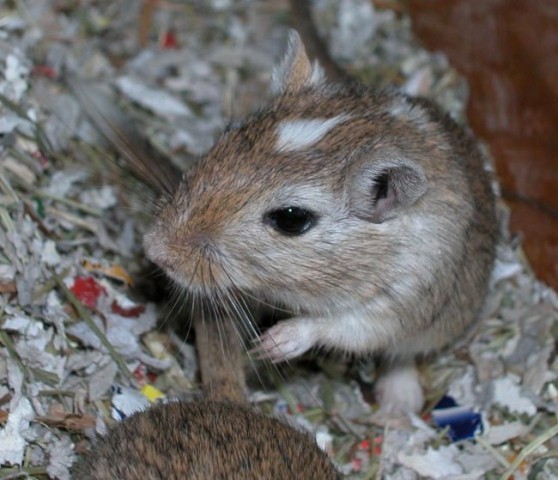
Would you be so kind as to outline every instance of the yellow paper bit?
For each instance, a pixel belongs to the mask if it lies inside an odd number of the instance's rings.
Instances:
[[[159,399],[164,398],[165,396],[162,392],[155,387],[149,384],[147,384],[142,387],[141,392],[148,400],[152,403]]]

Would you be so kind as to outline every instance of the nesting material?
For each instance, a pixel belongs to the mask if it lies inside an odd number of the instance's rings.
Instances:
[[[77,102],[58,82],[62,72],[78,75],[113,90],[115,97],[153,144],[185,169],[194,155],[207,149],[231,116],[239,116],[263,103],[273,63],[285,47],[287,4],[272,1],[154,2],[132,0],[84,2],[32,0],[2,3],[0,11],[0,477],[18,474],[65,480],[77,458],[91,446],[92,439],[120,419],[157,401],[197,393],[196,365],[193,347],[156,323],[167,315],[156,305],[131,296],[132,285],[142,280],[141,238],[148,218],[145,191],[121,172],[109,173],[105,144],[84,117]],[[273,389],[258,388],[249,392],[252,402],[269,413],[282,414],[299,427],[311,431],[340,469],[351,478],[419,479],[558,478],[557,366],[555,338],[558,331],[558,295],[535,279],[523,259],[519,243],[508,234],[506,207],[499,205],[503,237],[483,319],[466,340],[420,367],[428,402],[423,414],[403,424],[377,426],[370,421],[375,407],[370,394],[374,375],[372,362],[320,361],[321,374],[298,367]],[[413,39],[408,18],[366,0],[315,0],[314,16],[339,63],[366,82],[396,86],[410,93],[431,97],[462,123],[468,87],[443,56],[426,51]],[[451,438],[446,427],[437,427],[430,412],[444,395],[450,395],[460,407],[479,416],[482,426],[468,439]]]

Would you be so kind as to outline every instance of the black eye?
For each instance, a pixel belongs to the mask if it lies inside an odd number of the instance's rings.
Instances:
[[[264,221],[269,224],[280,233],[293,236],[303,234],[308,230],[316,223],[317,217],[313,212],[297,207],[292,206],[271,211],[265,214]]]

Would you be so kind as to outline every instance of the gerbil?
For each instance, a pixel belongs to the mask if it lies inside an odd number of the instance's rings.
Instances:
[[[273,72],[273,97],[265,107],[239,122],[232,123],[198,164],[188,173],[165,206],[158,213],[143,242],[147,256],[192,294],[225,299],[233,305],[240,291],[291,310],[294,316],[273,326],[260,337],[255,352],[275,362],[293,358],[316,346],[356,353],[384,352],[393,362],[378,383],[382,411],[400,413],[421,408],[423,397],[412,357],[440,349],[460,335],[476,319],[484,299],[494,255],[497,234],[493,196],[483,160],[472,138],[430,102],[393,91],[379,91],[353,83],[329,83],[318,64],[310,63],[297,32],[291,32],[287,54]]]
[[[266,417],[245,405],[242,344],[234,329],[232,321],[223,311],[219,318],[195,315],[196,343],[205,395],[202,399],[192,402],[173,402],[154,406],[143,412],[133,414],[115,427],[93,447],[92,451],[77,467],[75,478],[82,480],[151,480],[266,479],[270,478],[293,479],[338,479],[342,478],[324,453],[310,436],[276,419]]]
[[[276,419],[269,418],[239,404],[202,400],[194,402],[178,402],[154,406],[144,412],[132,415],[101,440],[92,453],[79,467],[75,474],[77,480],[149,480],[272,479],[337,479],[342,477],[335,470],[325,454],[304,434]]]

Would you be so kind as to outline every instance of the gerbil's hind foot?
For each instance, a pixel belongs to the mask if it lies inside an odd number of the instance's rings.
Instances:
[[[274,363],[279,363],[296,357],[304,353],[315,345],[315,340],[314,327],[310,319],[305,319],[297,318],[279,322],[264,333],[255,341],[255,346],[251,349],[249,353],[260,359],[270,360]]]
[[[418,371],[413,362],[406,363],[395,363],[386,368],[380,375],[375,386],[375,393],[376,399],[379,405],[379,409],[374,415],[373,421],[383,424],[389,421],[396,420],[403,420],[408,418],[410,414],[418,414],[424,405],[424,394],[420,381]]]

